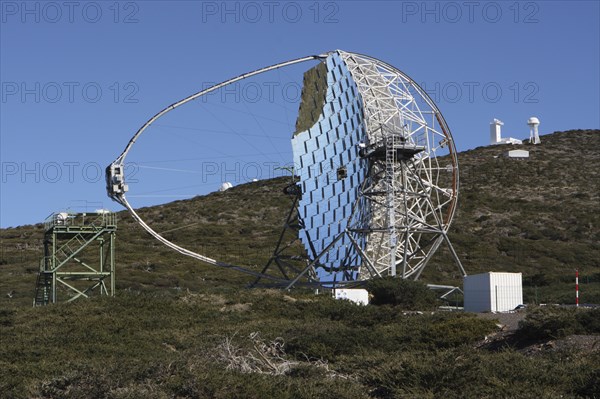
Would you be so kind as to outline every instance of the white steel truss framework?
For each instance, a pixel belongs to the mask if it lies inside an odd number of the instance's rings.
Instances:
[[[370,161],[370,171],[362,192],[369,202],[369,229],[356,231],[361,234],[367,234],[366,255],[370,261],[377,274],[417,279],[440,244],[445,241],[462,275],[466,274],[447,236],[447,232],[455,213],[458,196],[458,164],[454,142],[440,111],[424,91],[409,77],[397,69],[379,60],[367,56],[339,51],[357,83],[364,105],[368,139],[365,155]],[[372,273],[360,273],[359,279],[369,278]],[[446,156],[442,166],[439,159],[443,152]]]

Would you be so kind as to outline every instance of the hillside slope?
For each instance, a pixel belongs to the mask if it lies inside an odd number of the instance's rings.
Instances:
[[[600,130],[575,130],[542,136],[542,144],[538,146],[511,146],[531,151],[529,160],[512,160],[499,155],[509,147],[481,147],[459,154],[461,173],[461,197],[456,221],[451,230],[451,236],[468,272],[501,271],[523,272],[525,284],[531,287],[540,287],[541,301],[574,303],[574,269],[578,268],[584,276],[583,283],[600,282],[600,152]],[[588,286],[583,301],[600,303],[598,286]]]
[[[578,268],[582,275],[582,301],[600,303],[600,154],[600,130],[574,130],[542,136],[541,146],[482,147],[460,153],[461,189],[458,211],[450,232],[450,237],[469,274],[491,270],[524,272],[526,301],[573,303],[573,269]],[[142,217],[159,232],[176,242],[217,259],[261,268],[271,254],[290,206],[290,199],[281,192],[290,179],[280,178],[241,185],[227,191],[139,210]],[[199,290],[217,285],[237,289],[252,281],[251,277],[206,265],[173,252],[147,235],[124,211],[119,214],[117,290]],[[43,226],[35,225],[0,230],[0,304],[30,305],[37,268],[42,252]],[[449,259],[447,250],[441,248],[422,276],[426,282],[460,284],[460,275]],[[512,160],[501,156],[504,150],[522,148],[531,151],[528,160]]]

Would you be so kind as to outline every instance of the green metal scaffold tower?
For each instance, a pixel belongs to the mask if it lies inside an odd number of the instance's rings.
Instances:
[[[89,213],[54,213],[45,220],[44,251],[44,256],[41,260],[35,290],[33,306],[41,306],[62,301],[69,302],[81,297],[87,298],[96,290],[101,295],[115,296],[115,242],[117,226],[117,219],[116,214],[102,211]]]

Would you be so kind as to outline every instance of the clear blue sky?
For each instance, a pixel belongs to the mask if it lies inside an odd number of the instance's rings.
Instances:
[[[527,118],[534,115],[541,119],[540,134],[569,129],[600,127],[600,1],[457,1],[260,1],[256,2],[166,1],[59,1],[2,1],[1,5],[0,50],[1,107],[0,112],[0,155],[2,166],[0,201],[0,227],[37,223],[54,211],[65,210],[122,209],[106,197],[102,169],[116,158],[134,132],[155,113],[170,104],[205,87],[248,71],[289,59],[339,49],[367,54],[392,64],[423,85],[437,103],[450,126],[459,151],[488,144],[489,123],[494,117],[504,121],[504,136],[528,137]],[[291,156],[290,136],[297,107],[294,92],[307,65],[273,74],[173,113],[147,131],[128,159],[132,178],[130,197],[135,206],[144,206],[214,191],[223,179],[238,184],[256,178],[269,178],[270,168],[283,165]]]

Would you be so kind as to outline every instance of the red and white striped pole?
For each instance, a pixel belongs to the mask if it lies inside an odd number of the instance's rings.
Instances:
[[[576,280],[575,278],[576,286],[576,305],[578,308],[579,304],[579,273],[577,268],[576,271]]]

